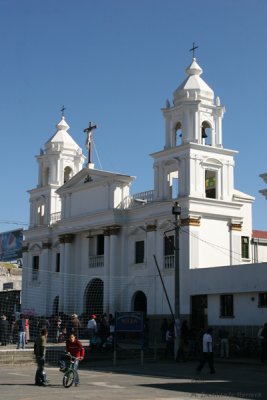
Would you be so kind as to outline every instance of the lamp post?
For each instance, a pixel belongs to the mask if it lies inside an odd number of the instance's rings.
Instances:
[[[172,213],[175,217],[175,277],[174,275],[175,283],[174,295],[175,299],[175,330],[176,334],[175,338],[174,355],[176,359],[179,346],[180,323],[180,268],[179,257],[180,249],[179,242],[180,224],[181,208],[177,202],[175,202],[172,208]]]

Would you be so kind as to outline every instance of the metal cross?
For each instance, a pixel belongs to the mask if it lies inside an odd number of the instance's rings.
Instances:
[[[86,140],[85,144],[87,149],[88,149],[88,164],[92,163],[92,131],[95,129],[97,129],[97,125],[92,125],[91,121],[90,123],[89,121],[89,125],[88,127],[84,129],[84,133],[85,132],[87,136],[86,135]]]
[[[62,114],[62,117],[64,117],[64,112],[66,109],[64,105],[63,105],[61,110],[60,110]]]
[[[189,50],[193,52],[193,59],[195,56],[195,51],[198,47],[199,46],[195,46],[195,42],[193,42],[193,47]]]

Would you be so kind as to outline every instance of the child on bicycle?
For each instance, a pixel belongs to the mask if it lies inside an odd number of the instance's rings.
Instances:
[[[66,352],[60,361],[60,371],[65,372],[66,368],[66,362],[70,362],[70,355],[74,357],[75,357],[74,364],[75,378],[74,382],[76,387],[77,386],[79,385],[79,380],[78,369],[79,361],[80,361],[84,360],[85,350],[82,344],[76,337],[73,333],[71,333],[68,338],[66,342]]]

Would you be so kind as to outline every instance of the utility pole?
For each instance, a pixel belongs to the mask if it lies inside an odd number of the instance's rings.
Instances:
[[[174,276],[175,282],[175,288],[174,292],[175,302],[175,331],[176,333],[174,351],[174,358],[176,359],[179,347],[180,325],[180,261],[179,263],[180,249],[179,237],[180,229],[180,224],[181,208],[177,201],[172,208],[172,213],[175,217],[175,278]]]

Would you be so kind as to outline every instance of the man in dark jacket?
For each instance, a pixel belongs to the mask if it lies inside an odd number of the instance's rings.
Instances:
[[[9,323],[5,315],[3,315],[1,316],[0,325],[0,341],[2,346],[6,346],[9,340]]]
[[[45,361],[46,345],[47,338],[48,332],[46,328],[43,328],[40,335],[37,337],[34,346],[34,352],[36,359],[37,364],[37,368],[35,378],[35,385],[42,386],[47,386],[47,379],[46,374],[44,370]]]

